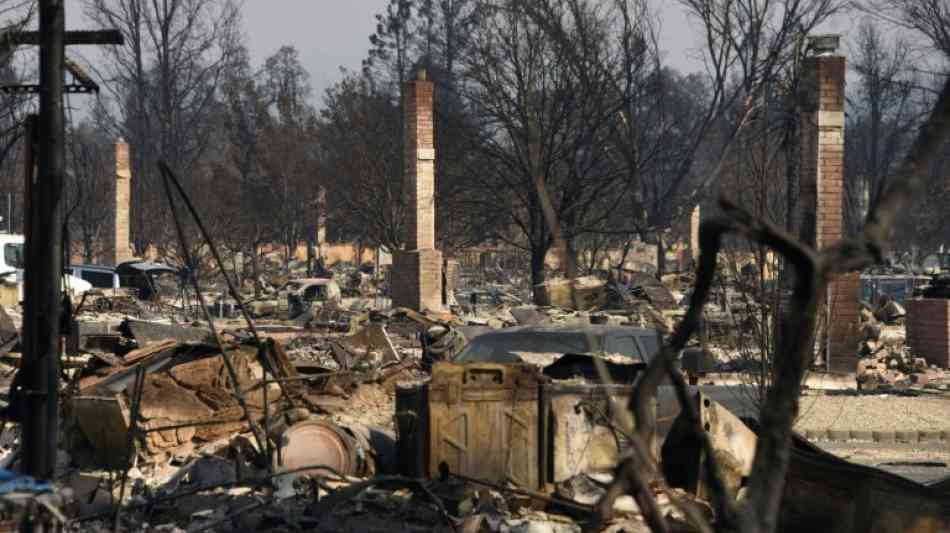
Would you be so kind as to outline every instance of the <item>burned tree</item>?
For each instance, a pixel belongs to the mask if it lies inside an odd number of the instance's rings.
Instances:
[[[69,171],[66,177],[66,215],[67,227],[71,230],[70,241],[77,240],[82,244],[81,253],[83,262],[91,264],[96,261],[97,254],[103,251],[96,245],[103,240],[107,240],[104,235],[107,223],[116,214],[112,201],[114,168],[111,143],[94,123],[84,122],[70,129],[69,147],[67,151],[67,163]]]
[[[232,65],[238,41],[240,9],[232,0],[175,0],[158,3],[141,0],[84,0],[85,14],[99,26],[119,28],[126,44],[106,51],[107,60],[100,77],[109,80],[112,134],[126,139],[131,145],[133,185],[132,233],[136,251],[140,252],[163,237],[167,212],[154,192],[161,187],[155,167],[157,159],[164,159],[187,176],[215,138],[211,116],[219,83]]]
[[[918,32],[928,39],[933,47],[946,55],[950,55],[950,6],[944,0],[864,0],[856,3],[871,13],[883,18],[904,28]]]
[[[308,227],[312,230],[316,215],[317,186],[321,183],[316,149],[318,145],[316,113],[307,101],[310,94],[309,76],[300,63],[297,50],[286,45],[276,53],[267,59],[262,70],[261,90],[265,93],[267,113],[263,115],[261,146],[258,159],[269,186],[269,209],[272,214],[271,231],[285,247],[285,259],[288,265],[299,242],[306,238],[309,246],[315,238],[312,231],[307,232]]]
[[[326,92],[320,127],[322,146],[323,170],[329,177],[328,203],[332,206],[330,210],[330,224],[339,236],[362,239],[371,244],[393,250],[402,247],[407,208],[404,201],[402,157],[400,153],[402,132],[398,128],[401,123],[400,112],[389,94],[375,91],[365,77],[358,75],[349,75]]]
[[[13,206],[12,196],[23,194],[21,179],[16,178],[17,152],[21,149],[25,122],[28,114],[35,112],[35,101],[32,96],[14,91],[0,93],[0,167],[3,171],[2,191],[7,196],[8,206]],[[0,15],[8,22],[0,35],[0,85],[15,85],[23,82],[33,69],[29,67],[15,54],[16,46],[13,39],[15,35],[36,18],[34,2],[15,0],[6,0],[0,3]],[[21,215],[10,208],[10,212],[4,212],[5,226],[10,228],[15,219],[19,219]]]
[[[490,209],[509,231],[500,231],[498,237],[529,252],[533,287],[545,281],[545,260],[558,231],[565,235],[566,256],[571,257],[573,237],[606,219],[631,191],[627,172],[613,162],[609,147],[602,142],[617,122],[617,106],[628,101],[596,88],[598,82],[586,83],[572,67],[569,48],[553,43],[544,27],[521,8],[523,3],[515,1],[499,6],[484,6],[478,29],[471,34],[468,54],[463,61],[463,72],[469,83],[460,93],[476,113],[482,130],[478,143],[483,162],[481,170],[470,175],[472,193],[481,200],[483,209]],[[592,4],[584,4],[590,10],[583,22],[590,29],[603,22],[610,31],[615,29],[607,14],[593,11]],[[614,34],[608,31],[597,33],[595,38],[610,42]],[[561,223],[554,229],[546,220],[553,214]],[[596,72],[597,79],[603,81],[613,73]],[[498,201],[498,190],[509,193]],[[639,45],[624,42],[620,47]],[[582,43],[575,41],[573,47],[581,47]]]
[[[271,235],[267,219],[261,215],[267,208],[267,181],[261,169],[260,157],[263,146],[265,118],[268,113],[265,91],[260,87],[252,69],[247,48],[241,47],[236,51],[235,66],[227,74],[222,85],[224,145],[225,159],[213,169],[219,180],[233,183],[231,190],[231,201],[226,204],[235,225],[221,237],[223,241],[232,251],[243,251],[250,259],[256,294],[260,295],[258,250]]]
[[[950,136],[950,82],[946,82],[934,109],[893,180],[889,180],[869,213],[862,233],[819,252],[772,223],[757,217],[726,199],[719,200],[724,215],[703,223],[701,234],[702,253],[698,277],[686,316],[659,355],[650,364],[637,386],[630,404],[638,422],[633,455],[618,466],[615,479],[600,507],[602,516],[610,515],[613,498],[630,490],[634,494],[653,531],[671,531],[664,516],[660,515],[648,483],[656,478],[656,468],[645,446],[655,427],[655,420],[646,408],[662,376],[669,376],[676,389],[680,404],[704,450],[707,481],[711,486],[717,531],[775,532],[790,454],[791,431],[799,409],[800,381],[811,361],[817,312],[829,283],[835,276],[882,261],[899,214],[925,182],[926,171],[938,158],[940,149]],[[795,286],[789,306],[782,316],[779,355],[776,359],[775,384],[768,392],[761,416],[754,462],[747,486],[748,496],[737,502],[726,493],[714,451],[691,402],[682,375],[673,368],[674,357],[698,328],[701,314],[713,282],[724,237],[732,233],[773,249],[792,265],[795,271]],[[709,530],[709,525],[692,516],[696,528]]]
[[[918,106],[914,96],[914,77],[909,68],[911,51],[908,43],[900,38],[890,43],[879,27],[866,18],[860,25],[854,45],[855,53],[850,64],[858,79],[853,90],[851,115],[848,127],[850,132],[846,139],[850,149],[846,151],[849,178],[846,211],[852,230],[858,230],[869,206],[874,200],[887,176],[895,170],[901,155],[912,140],[908,132],[918,119]]]

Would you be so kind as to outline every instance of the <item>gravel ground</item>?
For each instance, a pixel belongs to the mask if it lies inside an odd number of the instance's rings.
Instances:
[[[812,430],[891,431],[931,431],[950,430],[950,398],[929,396],[907,397],[891,395],[808,395],[801,398],[800,416],[795,429],[799,431]]]

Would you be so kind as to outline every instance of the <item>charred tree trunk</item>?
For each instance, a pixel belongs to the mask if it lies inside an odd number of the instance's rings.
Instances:
[[[307,277],[314,277],[314,264],[315,256],[314,258],[315,238],[315,228],[310,228],[307,232]]]
[[[658,268],[657,270],[658,278],[662,278],[662,276],[666,273],[667,269],[666,260],[666,248],[664,240],[662,235],[660,235],[657,240],[658,260]]]
[[[536,305],[541,305],[542,301],[542,297],[540,289],[540,285],[546,281],[545,266],[545,260],[550,246],[543,246],[532,249],[531,254],[531,277],[533,301]]]
[[[94,245],[93,238],[91,234],[87,234],[83,236],[83,255],[85,263],[90,264],[94,262]]]
[[[251,247],[251,265],[253,280],[255,298],[260,298],[262,293],[262,289],[260,281],[260,267],[258,253],[258,244],[254,243]]]

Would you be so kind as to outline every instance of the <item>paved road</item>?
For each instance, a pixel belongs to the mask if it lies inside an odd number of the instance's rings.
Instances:
[[[945,443],[903,445],[868,442],[817,442],[820,447],[851,462],[876,467],[921,483],[926,483],[950,476],[950,450]]]

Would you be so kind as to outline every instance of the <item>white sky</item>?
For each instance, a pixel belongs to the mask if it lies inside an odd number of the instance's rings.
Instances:
[[[244,29],[253,63],[257,65],[287,43],[299,49],[301,60],[310,73],[316,104],[321,101],[324,90],[340,78],[339,68],[358,70],[369,47],[368,37],[375,29],[375,14],[383,12],[389,0],[244,0]],[[703,68],[698,53],[698,28],[687,17],[681,5],[675,0],[654,0],[654,7],[661,17],[660,42],[666,64],[685,72]],[[81,0],[66,0],[67,29],[92,29],[83,16]],[[820,29],[824,32],[847,33],[855,24],[851,17],[840,17]],[[83,47],[82,52],[71,52],[95,63],[96,55],[92,47]]]

